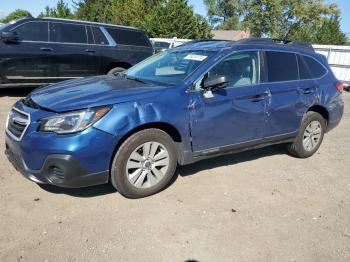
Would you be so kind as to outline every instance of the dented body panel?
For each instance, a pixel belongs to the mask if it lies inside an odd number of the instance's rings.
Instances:
[[[34,90],[26,99],[15,104],[16,108],[33,118],[22,141],[15,141],[7,134],[6,143],[10,151],[15,153],[28,169],[23,170],[27,174],[40,173],[48,159],[54,156],[70,155],[81,166],[84,174],[79,177],[98,177],[89,184],[104,183],[108,180],[111,162],[121,143],[133,133],[148,127],[169,127],[177,132],[180,137],[175,141],[178,149],[178,164],[186,164],[210,157],[264,146],[278,143],[293,142],[297,135],[303,118],[306,112],[311,109],[321,110],[327,120],[328,131],[340,122],[343,112],[343,103],[340,94],[334,86],[336,79],[321,55],[289,46],[287,51],[314,57],[328,68],[328,72],[320,79],[301,80],[269,83],[263,74],[266,70],[264,63],[260,63],[262,73],[259,82],[253,85],[213,90],[208,96],[204,90],[194,89],[195,85],[203,75],[227,55],[242,51],[286,50],[286,47],[259,45],[236,45],[228,46],[221,41],[205,44],[200,42],[180,47],[177,49],[211,49],[217,53],[205,61],[192,74],[177,85],[160,84],[140,81],[119,76],[100,76],[62,82]],[[61,113],[109,105],[109,112],[89,128],[76,134],[62,135],[40,132],[39,128],[40,116],[48,117]],[[56,184],[51,180],[47,179],[43,182]],[[59,185],[64,186],[72,186],[67,182]]]

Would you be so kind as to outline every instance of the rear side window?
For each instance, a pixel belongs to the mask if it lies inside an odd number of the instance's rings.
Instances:
[[[138,31],[124,29],[112,28],[106,28],[107,31],[115,41],[118,44],[126,45],[145,46],[150,46],[150,44],[146,39],[143,33]]]
[[[303,56],[303,58],[311,73],[313,79],[314,78],[319,78],[326,74],[326,69],[318,62],[316,60],[312,58],[307,56]]]
[[[81,43],[86,44],[87,42],[87,35],[85,26],[83,25],[68,24],[62,23],[51,23],[51,27],[50,29],[52,36],[51,41],[53,42],[74,43]]]
[[[90,26],[85,27],[87,28],[87,33],[88,43],[90,44],[94,44],[94,38],[92,32],[92,30]]]
[[[13,30],[13,31],[17,33],[20,40],[29,41],[38,41],[47,42],[48,40],[48,23],[46,22],[31,22],[21,25]]]
[[[306,64],[306,63],[301,55],[297,55],[298,59],[299,71],[300,79],[310,79],[314,78],[312,77],[309,69],[307,65]]]
[[[100,28],[96,27],[92,27],[93,34],[95,42],[95,44],[103,45],[107,45],[108,43],[108,42],[105,36],[102,32]]]
[[[268,81],[271,82],[290,81],[294,80],[298,80],[298,68],[296,56],[294,53],[281,52],[267,51],[266,54],[266,60],[268,72]]]

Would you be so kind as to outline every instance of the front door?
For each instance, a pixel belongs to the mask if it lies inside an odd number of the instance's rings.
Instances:
[[[254,51],[238,52],[228,56],[221,61],[206,73],[196,84],[196,90],[192,92],[192,96],[189,107],[193,151],[200,153],[208,150],[213,152],[230,148],[246,142],[257,142],[262,139],[265,122],[266,101],[269,96],[266,86],[259,83],[260,79],[259,72],[259,53]],[[217,75],[224,75],[230,81],[226,88],[213,91],[211,95],[201,90],[201,81],[207,77]]]
[[[18,37],[18,41],[14,43],[1,43],[1,49],[2,62],[0,66],[7,83],[17,83],[15,84],[24,83],[49,83],[52,76],[53,78],[52,63],[52,51],[49,43],[48,42],[48,23],[43,21],[31,21],[20,25],[11,30],[16,33]]]

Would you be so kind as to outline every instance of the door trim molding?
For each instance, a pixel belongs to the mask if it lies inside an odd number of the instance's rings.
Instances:
[[[207,149],[202,150],[193,152],[193,156],[194,158],[206,156],[213,156],[232,153],[237,152],[263,147],[269,145],[287,142],[293,142],[297,135],[299,130],[285,134],[262,138],[252,140],[233,144]]]

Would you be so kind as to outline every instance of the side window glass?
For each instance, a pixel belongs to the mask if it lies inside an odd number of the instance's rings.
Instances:
[[[50,30],[52,34],[51,42],[74,43],[79,43],[86,44],[87,42],[87,38],[86,29],[84,25],[67,24],[63,23],[51,23],[51,27]]]
[[[108,42],[105,36],[102,32],[100,28],[96,27],[92,27],[93,35],[95,40],[95,44],[102,45],[108,45]]]
[[[38,41],[47,42],[48,40],[48,23],[46,22],[29,22],[18,27],[12,30],[18,34],[19,40],[26,41]]]
[[[141,32],[133,30],[122,29],[112,28],[106,28],[107,31],[111,36],[117,44],[125,45],[146,46],[150,46],[150,43],[147,41],[143,32]]]
[[[310,57],[306,56],[303,56],[304,60],[308,67],[311,73],[313,79],[314,78],[319,78],[323,76],[326,72],[326,69],[318,62],[314,59]]]
[[[89,44],[94,44],[95,42],[94,43],[94,38],[92,33],[92,29],[91,26],[86,26],[87,32],[87,40]]]
[[[298,74],[298,69],[296,55],[293,53],[284,52],[266,51],[266,60],[268,72],[268,82],[273,82],[288,81],[297,80],[299,79]]]
[[[237,53],[225,58],[216,65],[207,73],[206,77],[225,76],[229,82],[228,87],[236,87],[252,85],[257,84],[259,80],[259,59],[258,52],[251,52],[241,52]]]
[[[300,79],[312,79],[312,77],[310,73],[310,71],[303,58],[301,55],[297,55],[298,59],[299,73]]]

